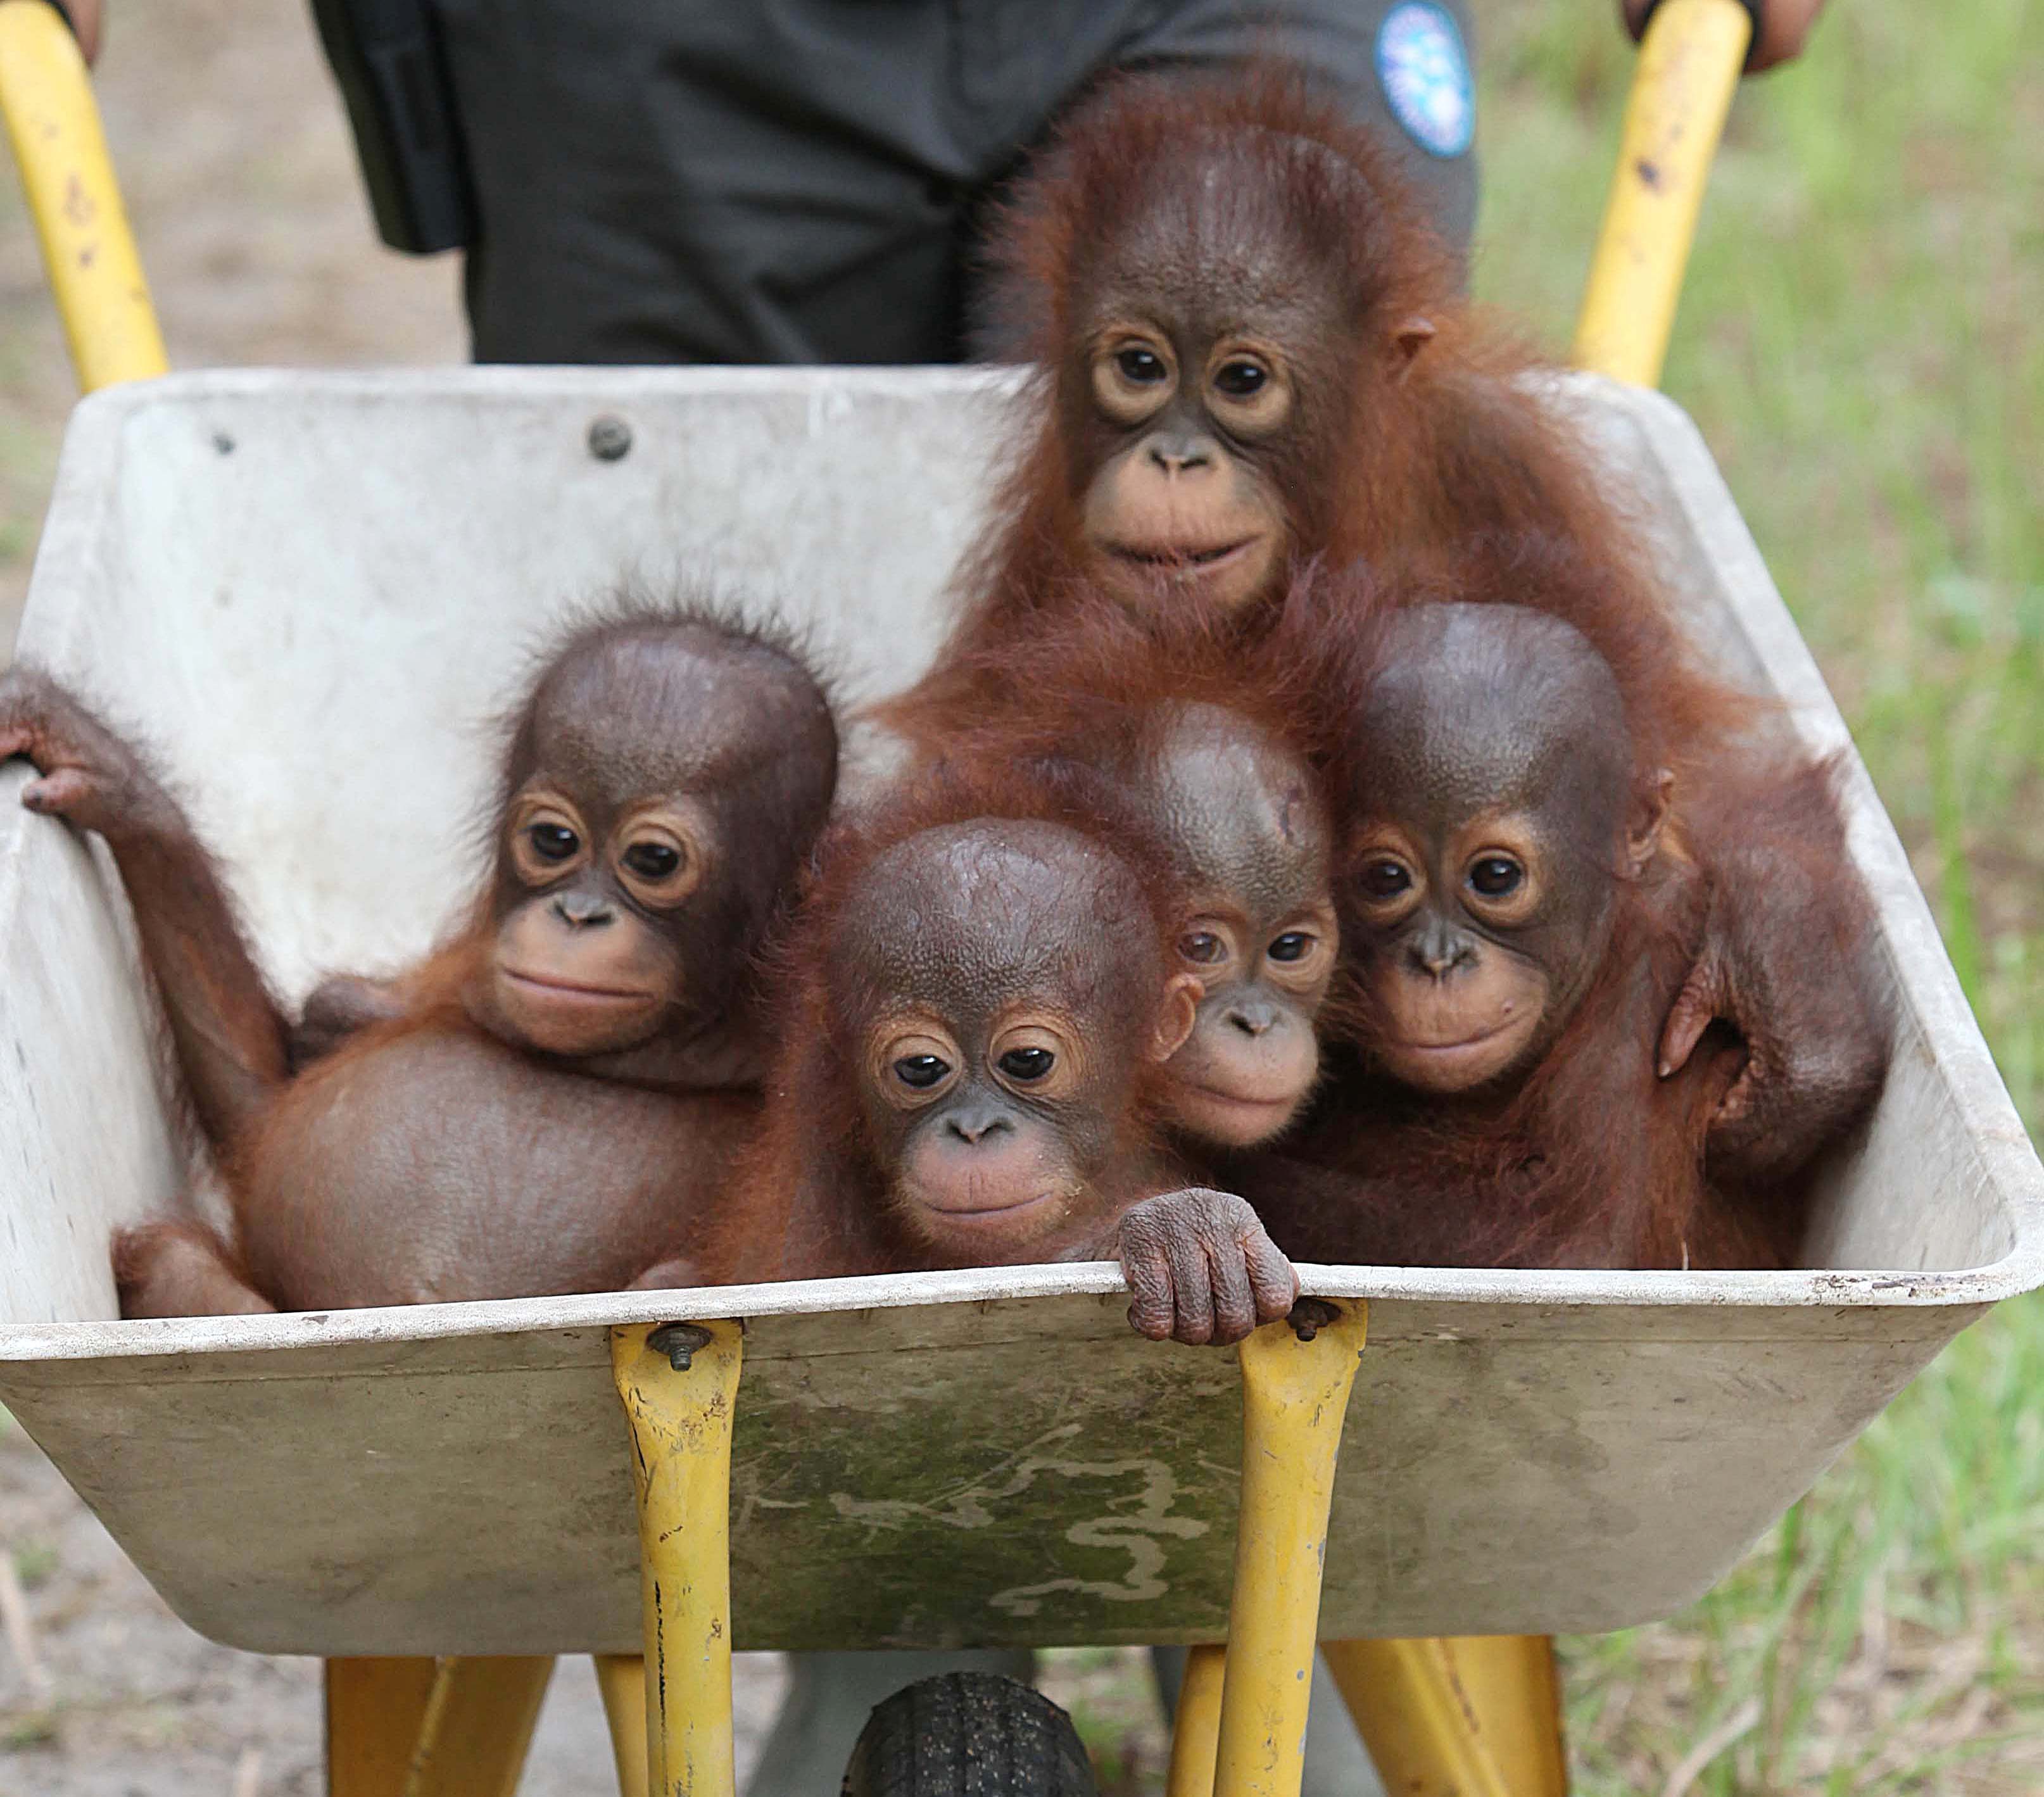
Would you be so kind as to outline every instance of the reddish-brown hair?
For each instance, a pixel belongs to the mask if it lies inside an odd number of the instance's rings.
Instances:
[[[809,888],[774,954],[766,985],[779,995],[774,1031],[777,1046],[763,1130],[736,1172],[728,1201],[701,1261],[709,1283],[907,1269],[917,1264],[912,1247],[894,1238],[878,1204],[886,1180],[869,1149],[857,1094],[863,1072],[844,1037],[842,949],[868,872],[894,847],[932,830],[980,822],[1051,823],[1083,835],[1110,862],[1109,883],[1127,885],[1139,933],[1119,939],[1117,954],[1153,956],[1159,1002],[1168,975],[1166,944],[1181,904],[1168,854],[1132,815],[1104,812],[1098,789],[1054,766],[978,762],[924,770],[832,827],[820,847]],[[1138,1081],[1134,1105],[1121,1123],[1124,1154],[1133,1159],[1154,1152],[1157,1138],[1154,1077]]]
[[[1339,572],[1363,563],[1378,597],[1496,598],[1556,611],[1583,631],[1613,665],[1637,718],[1650,721],[1665,763],[1681,774],[1709,762],[1723,731],[1737,724],[1733,694],[1699,670],[1639,528],[1538,359],[1458,295],[1454,265],[1384,145],[1296,75],[1269,67],[1223,80],[1142,76],[1112,80],[1074,113],[1024,181],[999,224],[993,250],[1002,345],[1036,366],[1035,425],[997,494],[989,533],[959,578],[960,618],[934,670],[880,714],[927,748],[983,720],[1028,709],[1045,672],[1135,652],[1112,628],[1112,605],[1072,576],[1082,561],[1077,420],[1086,403],[1081,309],[1105,255],[1131,232],[1207,195],[1215,159],[1228,164],[1226,198],[1247,261],[1338,299],[1339,340],[1298,344],[1301,459],[1278,474],[1297,554]],[[1274,626],[1289,601],[1274,591],[1244,616],[1194,620],[1191,631],[1237,650]],[[1416,320],[1434,333],[1408,359],[1394,341]],[[1154,610],[1183,615],[1198,604],[1162,586]],[[1345,632],[1370,606],[1327,611],[1327,628]],[[1196,286],[1204,269],[1190,260],[1173,278]]]

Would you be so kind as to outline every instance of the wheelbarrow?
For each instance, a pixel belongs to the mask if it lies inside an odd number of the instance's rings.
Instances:
[[[1139,1341],[1112,1265],[1040,1267],[255,1318],[117,1322],[108,1234],[169,1208],[191,1173],[121,889],[95,847],[15,804],[24,770],[0,772],[0,1395],[177,1613],[223,1643],[328,1658],[332,1790],[351,1797],[510,1792],[553,1654],[601,1658],[625,1790],[728,1797],[732,1649],[1193,1643],[1170,1775],[1173,1797],[1292,1797],[1316,1638],[1396,1790],[1504,1797],[1564,1788],[1545,1633],[1619,1629],[1666,1615],[1705,1592],[1942,1345],[1994,1302],[2044,1282],[2044,1181],[1847,733],[1696,432],[1674,405],[1638,386],[1584,374],[1558,391],[1650,518],[1685,620],[1724,672],[1781,701],[1811,751],[1846,751],[1851,858],[1873,895],[1900,1027],[1881,1108],[1826,1174],[1804,1267],[1779,1273],[1533,1273],[1305,1266],[1321,1326],[1262,1330],[1234,1356]],[[488,717],[549,620],[629,567],[704,570],[809,624],[852,690],[874,697],[912,681],[936,649],[947,574],[970,542],[1016,404],[1012,376],[964,370],[471,370],[404,374],[228,372],[119,381],[80,405],[68,433],[18,647],[143,728],[191,801],[279,988],[300,994],[325,970],[390,968],[424,950],[471,876],[463,824],[486,802]],[[133,289],[92,290],[113,326],[73,329],[86,367],[151,374],[139,271]],[[40,0],[0,0],[0,100],[19,38],[62,63]],[[1671,0],[1650,39],[1719,19],[1732,0]],[[1660,344],[1626,347],[1650,378]]]

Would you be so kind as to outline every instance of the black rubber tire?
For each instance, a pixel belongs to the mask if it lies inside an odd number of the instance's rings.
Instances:
[[[874,1708],[852,1753],[842,1785],[841,1797],[1098,1797],[1088,1757],[1067,1713],[1029,1686],[990,1672],[960,1672],[927,1678],[904,1688]]]

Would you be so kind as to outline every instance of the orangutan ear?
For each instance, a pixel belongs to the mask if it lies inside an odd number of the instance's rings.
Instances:
[[[1193,975],[1181,973],[1174,975],[1167,984],[1152,1034],[1149,1052],[1152,1062],[1160,1065],[1169,1061],[1190,1037],[1197,1021],[1197,1007],[1205,995],[1203,984]]]

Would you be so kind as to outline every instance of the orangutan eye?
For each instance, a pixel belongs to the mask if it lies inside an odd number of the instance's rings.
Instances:
[[[621,858],[626,867],[642,877],[656,882],[668,878],[679,868],[682,858],[679,850],[672,845],[658,842],[646,842],[632,844]]]
[[[1304,932],[1291,931],[1282,934],[1271,942],[1266,951],[1269,958],[1281,962],[1295,962],[1304,958],[1310,951],[1315,939]]]
[[[1408,867],[1397,860],[1382,859],[1369,863],[1363,870],[1360,879],[1364,889],[1372,898],[1387,899],[1397,897],[1411,889],[1413,878]]]
[[[1116,366],[1124,379],[1135,385],[1158,384],[1168,378],[1168,371],[1163,359],[1150,349],[1133,346],[1120,350],[1115,355]]]
[[[571,858],[578,850],[580,842],[574,831],[563,825],[544,822],[532,824],[527,835],[535,853],[544,861],[559,863]]]
[[[897,1077],[905,1085],[916,1089],[927,1089],[939,1083],[951,1071],[949,1064],[939,1057],[933,1054],[920,1054],[903,1057],[893,1062],[893,1069]]]
[[[1508,856],[1493,855],[1481,858],[1470,868],[1468,877],[1470,886],[1479,894],[1489,899],[1505,897],[1517,889],[1524,877],[1523,870],[1519,862]]]
[[[1043,1079],[1051,1071],[1056,1060],[1054,1053],[1047,1049],[1032,1046],[1013,1049],[1001,1055],[997,1065],[1003,1073],[1018,1082],[1030,1083]]]
[[[1213,375],[1213,386],[1222,394],[1232,398],[1244,399],[1254,397],[1263,389],[1270,377],[1267,371],[1258,363],[1239,359],[1224,364]]]
[[[1216,935],[1208,931],[1192,932],[1181,939],[1179,944],[1179,952],[1185,959],[1195,964],[1211,966],[1224,961],[1227,957],[1226,944]]]

